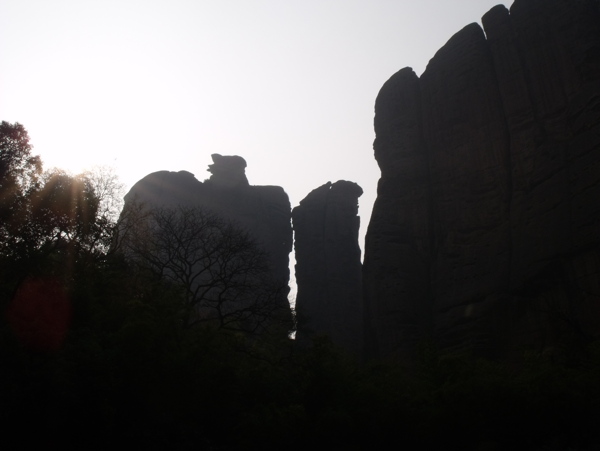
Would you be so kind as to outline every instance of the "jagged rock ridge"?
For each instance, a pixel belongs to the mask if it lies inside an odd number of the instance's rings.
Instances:
[[[507,355],[521,346],[549,347],[568,336],[590,339],[600,327],[600,88],[600,6],[597,0],[517,0],[509,11],[500,4],[482,18],[485,33],[478,24],[468,25],[449,40],[435,55],[420,78],[409,68],[402,69],[385,83],[376,100],[374,153],[382,172],[377,197],[367,235],[363,276],[365,300],[367,353],[371,356],[401,356],[410,358],[419,342],[432,336],[443,349],[468,350],[485,355]]]
[[[355,183],[344,180],[333,183],[329,182],[308,194],[292,212],[293,226],[295,234],[296,278],[298,289],[296,300],[296,309],[298,316],[297,340],[302,341],[317,334],[328,334],[333,343],[356,355],[361,354],[363,347],[362,287],[361,280],[361,253],[358,243],[360,220],[358,216],[358,199],[364,191]]]

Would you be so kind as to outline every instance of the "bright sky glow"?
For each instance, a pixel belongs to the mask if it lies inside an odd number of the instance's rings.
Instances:
[[[76,173],[95,165],[112,165],[128,188],[143,176],[158,170],[188,170],[204,181],[211,153],[242,155],[248,163],[247,174],[251,185],[283,185],[294,207],[315,187],[342,179],[358,182],[366,193],[360,198],[361,234],[363,238],[375,197],[379,170],[373,156],[373,105],[380,87],[396,71],[408,65],[422,74],[429,59],[452,35],[470,22],[480,22],[481,16],[500,1],[491,0],[127,0],[2,0],[0,7],[0,120],[22,123],[30,133],[35,153],[40,154],[46,168],[56,166]]]

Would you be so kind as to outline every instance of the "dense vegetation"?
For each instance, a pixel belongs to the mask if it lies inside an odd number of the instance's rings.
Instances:
[[[334,347],[324,336],[301,349],[276,325],[257,334],[217,321],[189,322],[189,306],[198,299],[175,278],[125,259],[118,242],[119,188],[114,176],[103,171],[75,176],[59,171],[43,172],[40,159],[32,155],[26,131],[21,125],[3,122],[0,127],[0,298],[2,314],[0,325],[0,419],[5,443],[35,444],[73,449],[112,449],[118,446],[139,449],[201,449],[214,450],[259,449],[438,449],[488,450],[509,449],[546,450],[591,449],[597,444],[600,419],[600,347],[597,343],[567,354],[575,359],[524,353],[523,360],[509,364],[439,354],[433,345],[424,344],[417,364],[407,368],[396,362],[358,362]]]

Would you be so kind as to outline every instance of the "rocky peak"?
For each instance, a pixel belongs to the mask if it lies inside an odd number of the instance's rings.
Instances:
[[[268,255],[272,282],[281,288],[277,301],[287,317],[291,318],[287,297],[289,277],[289,254],[292,248],[291,209],[289,199],[283,188],[276,186],[250,186],[245,174],[246,161],[241,156],[226,156],[212,154],[213,163],[208,170],[212,175],[210,179],[202,183],[187,171],[172,172],[168,171],[159,171],[148,175],[136,183],[125,197],[125,206],[135,202],[140,202],[150,208],[160,207],[175,208],[180,206],[189,207],[197,207],[213,213],[247,232]]]
[[[357,215],[358,211],[358,199],[363,193],[362,188],[355,183],[347,181],[338,181],[334,183],[329,182],[308,194],[292,212],[293,226],[295,233],[296,267],[296,278],[298,286],[296,305],[298,316],[297,340],[301,342],[314,335],[325,334],[329,336],[333,343],[356,355],[362,351],[362,308],[361,253],[358,243],[360,219]]]
[[[210,155],[214,163],[208,167],[207,171],[212,174],[208,182],[212,185],[224,188],[232,188],[240,186],[248,186],[249,183],[245,173],[245,169],[247,165],[246,161],[241,157],[236,155],[230,156],[223,156],[217,153]]]
[[[509,10],[499,4],[482,18],[484,30],[472,23],[457,33],[437,52],[419,79],[409,67],[398,72],[383,85],[375,103],[375,155],[382,173],[366,240],[364,267],[366,346],[369,356],[410,358],[421,341],[433,339],[441,349],[492,356],[516,355],[524,348],[550,347],[567,337],[598,337],[600,310],[596,288],[600,283],[600,117],[598,108],[600,96],[600,10],[598,0],[516,0]]]

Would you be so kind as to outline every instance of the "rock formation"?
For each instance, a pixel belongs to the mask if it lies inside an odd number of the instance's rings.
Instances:
[[[245,174],[246,161],[241,157],[212,154],[213,163],[208,170],[213,175],[204,182],[200,182],[190,172],[184,171],[175,172],[159,171],[148,175],[136,183],[125,197],[125,207],[137,200],[149,206],[197,206],[209,210],[238,225],[250,233],[268,253],[273,277],[277,284],[287,287],[289,282],[289,254],[292,248],[291,208],[288,196],[280,186],[250,186]],[[282,295],[281,302],[287,304],[288,287]]]
[[[346,181],[339,181],[334,183],[329,182],[308,194],[292,212],[293,226],[295,234],[296,276],[298,287],[296,306],[298,321],[296,340],[301,341],[315,334],[327,334],[333,343],[356,355],[361,354],[363,345],[362,322],[361,252],[358,243],[360,220],[358,216],[358,199],[364,191],[355,183]]]
[[[432,337],[441,348],[493,356],[519,352],[520,346],[544,349],[569,340],[591,339],[600,329],[600,5],[597,0],[516,0],[509,11],[499,4],[482,17],[484,32],[478,24],[467,25],[437,52],[420,78],[409,68],[402,69],[386,82],[375,100],[375,155],[381,170],[377,199],[367,234],[363,274],[367,354],[372,357],[395,356],[410,358],[419,342]]]

